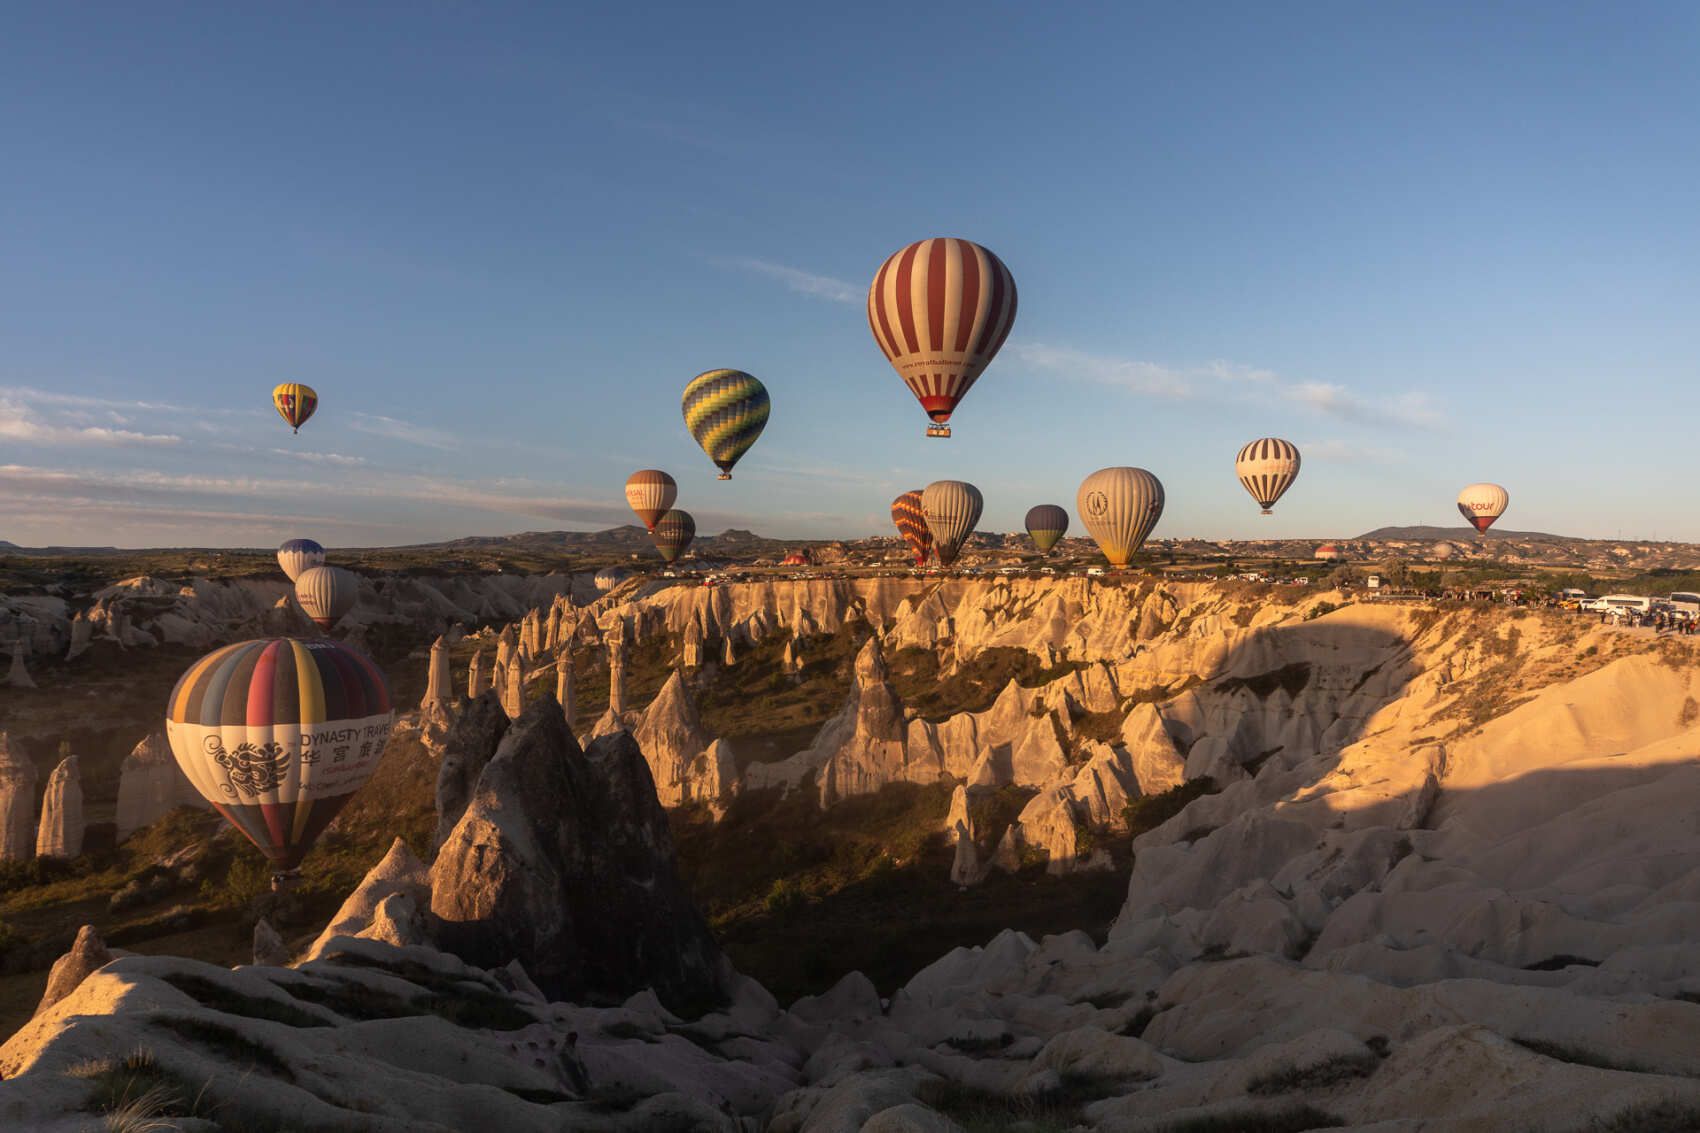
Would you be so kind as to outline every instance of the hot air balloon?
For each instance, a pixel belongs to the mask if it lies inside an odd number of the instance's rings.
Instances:
[[[275,882],[295,871],[318,836],[375,769],[383,753],[394,717],[384,676],[372,662],[353,649],[335,641],[276,638],[243,642],[219,649],[193,664],[178,682],[168,701],[165,731],[178,764],[195,789],[270,859]]]
[[[277,552],[277,559],[281,568],[289,579],[293,583],[304,570],[325,563],[325,552],[323,547],[315,541],[303,538],[289,540],[280,545]]]
[[[321,629],[329,630],[354,607],[358,594],[358,577],[351,572],[340,567],[320,565],[304,570],[295,581],[295,593],[298,604]]]
[[[1484,537],[1486,532],[1508,507],[1509,497],[1506,489],[1499,485],[1485,482],[1469,485],[1460,492],[1457,502],[1458,510],[1475,528],[1479,536]]]
[[[672,563],[687,549],[694,537],[696,528],[693,517],[687,512],[676,508],[668,511],[657,521],[651,538],[666,563]]]
[[[904,492],[891,503],[891,515],[895,525],[915,556],[916,566],[924,566],[933,543],[933,535],[928,527],[922,504],[922,490],[917,489]]]
[[[892,254],[880,267],[870,287],[867,310],[869,325],[878,345],[929,416],[928,436],[948,437],[950,415],[999,350],[1014,324],[1017,304],[1016,285],[1007,267],[989,250],[968,240],[934,238],[915,242]]]
[[[927,525],[933,536],[935,551],[941,565],[948,566],[955,561],[963,544],[980,518],[983,506],[983,496],[974,485],[961,481],[943,480],[931,483],[922,491],[922,506]]]
[[[1065,534],[1069,524],[1069,516],[1065,509],[1057,505],[1043,504],[1031,508],[1025,517],[1025,526],[1036,548],[1042,555],[1046,555]]]
[[[677,486],[675,480],[666,472],[653,469],[645,469],[634,473],[625,484],[625,493],[627,502],[649,531],[653,531],[656,522],[660,516],[673,506],[677,498]]]
[[[302,383],[283,383],[274,388],[272,398],[277,411],[295,433],[314,414],[318,403],[318,396],[312,388]]]
[[[1249,443],[1240,450],[1236,458],[1235,470],[1238,479],[1260,506],[1264,515],[1272,514],[1273,505],[1296,479],[1300,466],[1300,453],[1292,443],[1278,438],[1266,437]]]
[[[1099,545],[1111,565],[1124,569],[1155,526],[1163,511],[1165,496],[1161,482],[1147,470],[1129,467],[1111,467],[1094,472],[1083,480],[1077,495],[1077,509],[1089,532]]]
[[[600,569],[594,576],[594,585],[599,592],[606,593],[616,588],[631,577],[631,572],[625,568],[618,566],[611,566]]]
[[[709,457],[721,470],[719,480],[730,480],[733,466],[761,435],[770,414],[770,399],[762,382],[741,370],[719,369],[703,372],[689,382],[682,396],[682,409],[687,429]]]

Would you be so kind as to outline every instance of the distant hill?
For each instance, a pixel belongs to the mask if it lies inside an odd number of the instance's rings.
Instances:
[[[1356,537],[1355,541],[1394,540],[1421,541],[1474,541],[1477,537],[1475,530],[1469,527],[1409,526],[1392,526],[1379,528]],[[1490,540],[1514,540],[1559,543],[1574,542],[1574,538],[1548,533],[1490,529],[1485,537]]]

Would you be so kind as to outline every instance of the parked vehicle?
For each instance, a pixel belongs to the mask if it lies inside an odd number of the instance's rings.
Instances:
[[[1692,617],[1700,616],[1700,593],[1686,592],[1672,592],[1668,597],[1668,601],[1673,610],[1685,613]]]
[[[1618,612],[1624,614],[1636,613],[1645,614],[1651,612],[1654,602],[1650,597],[1618,594],[1586,600],[1580,604],[1580,609],[1586,612]]]

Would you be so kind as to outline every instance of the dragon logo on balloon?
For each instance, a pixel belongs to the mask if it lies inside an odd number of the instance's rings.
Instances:
[[[226,794],[234,796],[237,788],[251,798],[275,790],[282,785],[286,777],[288,757],[282,745],[275,742],[260,744],[244,742],[227,751],[217,737],[208,737],[207,747],[215,762],[226,771],[230,785],[221,785]]]

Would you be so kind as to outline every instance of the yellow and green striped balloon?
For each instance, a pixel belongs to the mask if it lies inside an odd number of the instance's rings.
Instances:
[[[770,397],[762,383],[750,374],[734,369],[715,369],[700,374],[689,382],[683,393],[682,408],[688,431],[721,470],[719,479],[727,480],[734,465],[761,435],[770,414]]]

